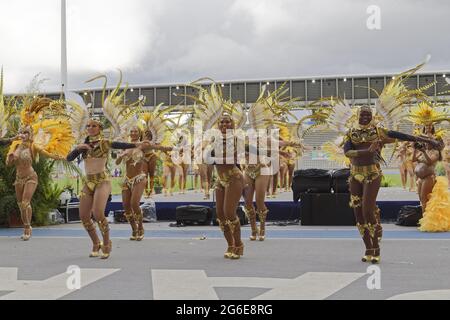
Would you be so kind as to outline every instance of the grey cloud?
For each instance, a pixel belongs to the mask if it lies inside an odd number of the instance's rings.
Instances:
[[[176,82],[189,82],[205,75],[222,80],[324,75],[378,73],[394,73],[421,62],[428,52],[433,58],[425,70],[450,70],[450,21],[448,17],[450,2],[443,0],[422,1],[418,0],[377,1],[355,0],[306,0],[300,1],[288,0],[271,2],[270,5],[278,4],[274,13],[283,15],[274,19],[253,14],[252,9],[241,4],[247,0],[221,1],[196,0],[190,1],[175,0],[165,1],[154,0],[140,3],[140,17],[148,15],[151,20],[151,31],[146,30],[150,24],[143,24],[142,38],[135,48],[123,48],[130,50],[136,50],[145,43],[147,49],[134,64],[123,66],[126,80],[132,84]],[[366,27],[367,14],[365,9],[370,5],[377,5],[381,7],[382,31],[369,31]],[[96,70],[71,70],[69,81],[73,87],[85,87],[83,81],[93,75]],[[53,70],[42,70],[46,77],[58,79],[57,64]]]

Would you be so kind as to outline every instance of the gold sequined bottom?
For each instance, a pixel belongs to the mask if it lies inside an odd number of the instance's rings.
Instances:
[[[103,173],[91,174],[86,175],[86,177],[85,186],[93,193],[98,185],[106,181],[110,181],[109,178],[109,174],[106,172],[101,172]]]
[[[22,177],[20,177],[16,175],[16,179],[14,183],[13,184],[14,186],[18,185],[20,186],[24,186],[28,183],[37,184],[38,182],[38,177],[36,173],[37,172],[32,172],[32,173],[26,176]]]
[[[146,179],[147,175],[144,173],[142,173],[137,175],[132,178],[130,178],[126,176],[123,183],[122,188],[122,190],[129,190],[131,191],[134,187],[136,185]]]
[[[365,166],[352,165],[350,171],[350,180],[353,179],[359,182],[360,183],[370,183],[380,177],[382,177],[382,172],[381,168],[379,164],[373,164],[371,165],[363,165]]]
[[[216,188],[227,188],[230,184],[233,178],[238,178],[242,176],[242,173],[240,169],[236,167],[234,167],[234,168],[221,175],[219,174],[217,178],[216,184]]]

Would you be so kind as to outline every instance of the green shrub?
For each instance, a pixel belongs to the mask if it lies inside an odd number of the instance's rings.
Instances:
[[[33,211],[32,223],[36,225],[46,225],[49,223],[48,218],[48,213],[52,210],[57,208],[59,204],[59,198],[63,189],[53,184],[51,174],[53,170],[54,161],[40,156],[39,159],[33,163],[33,167],[38,176],[39,182],[32,199],[31,204]],[[0,148],[0,175],[2,178],[0,181],[0,224],[5,225],[8,221],[10,214],[19,213],[14,186],[15,176],[15,170],[14,166],[7,167],[5,163],[6,154],[9,147]]]
[[[393,182],[389,177],[383,176],[381,183],[381,187],[391,187],[393,186]]]
[[[436,166],[435,171],[438,176],[445,176],[446,174],[444,166],[442,162],[439,162]]]

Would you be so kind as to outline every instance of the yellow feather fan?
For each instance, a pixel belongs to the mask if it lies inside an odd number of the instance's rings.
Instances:
[[[38,153],[53,159],[64,159],[70,151],[75,140],[72,134],[72,129],[69,122],[65,119],[61,118],[59,119],[46,119],[35,123],[31,125],[33,132],[33,141],[31,147],[34,159]],[[21,140],[14,140],[9,149],[8,154],[13,153],[22,142]]]

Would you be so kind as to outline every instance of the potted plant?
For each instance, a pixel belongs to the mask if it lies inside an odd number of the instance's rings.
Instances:
[[[154,182],[154,188],[155,194],[161,194],[162,192],[163,187],[161,181],[161,180],[159,176],[156,176]]]

